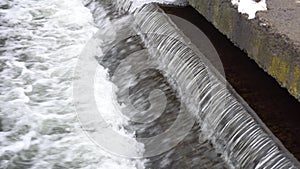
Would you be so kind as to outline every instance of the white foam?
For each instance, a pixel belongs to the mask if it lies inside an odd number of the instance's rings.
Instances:
[[[72,99],[72,77],[77,58],[87,42],[97,30],[93,18],[89,10],[84,6],[80,0],[19,0],[7,1],[3,0],[1,4],[8,4],[10,9],[0,9],[1,16],[0,35],[1,41],[6,38],[4,46],[0,47],[1,52],[0,61],[1,68],[0,75],[1,79],[0,98],[1,107],[0,112],[1,127],[0,138],[0,168],[97,168],[109,169],[122,168],[144,168],[143,161],[119,158],[103,151],[84,135],[78,121]],[[114,121],[117,125],[122,125],[123,121]],[[103,110],[108,114],[111,108]],[[102,85],[109,85],[107,82]],[[111,86],[103,86],[108,88]]]

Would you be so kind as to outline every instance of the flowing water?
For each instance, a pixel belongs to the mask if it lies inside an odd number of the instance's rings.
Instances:
[[[0,76],[1,80],[0,97],[1,106],[0,111],[1,128],[0,137],[0,168],[104,168],[143,168],[143,162],[139,160],[133,160],[116,157],[98,148],[83,132],[76,116],[76,112],[72,100],[72,81],[74,69],[79,55],[87,42],[98,29],[91,14],[89,9],[85,8],[83,2],[76,0],[14,0],[12,1],[1,1],[1,25],[0,29],[1,39],[1,69]],[[113,92],[109,93],[113,86],[107,81],[103,81],[104,91],[109,91],[102,97],[110,97]],[[99,17],[106,15],[104,9],[98,8]],[[124,122],[115,120],[115,125],[120,125]],[[108,111],[113,108],[101,108]]]
[[[226,88],[226,84],[200,51],[191,45],[189,41],[155,5],[150,4],[130,14],[131,2],[118,0],[114,1],[46,0],[15,0],[1,2],[1,42],[0,75],[1,79],[0,138],[0,168],[206,168],[296,168],[298,164],[249,109],[235,97],[235,93]],[[89,81],[90,75],[81,72],[89,69],[93,64],[97,65],[92,79],[95,104],[103,119],[118,134],[131,139],[128,143],[124,140],[123,146],[119,147],[109,135],[105,139],[102,134],[100,140],[107,140],[109,150],[100,148],[96,133],[99,128],[98,123],[85,125],[85,119],[93,108],[80,103],[89,89],[84,86],[76,86],[76,81]],[[91,116],[87,121],[96,118],[96,116]],[[80,112],[85,112],[86,116],[81,116]],[[78,69],[81,63],[84,69]],[[92,61],[91,65],[84,64]],[[93,101],[88,98],[86,102]],[[84,134],[82,127],[86,130]],[[165,137],[154,137],[158,135]]]

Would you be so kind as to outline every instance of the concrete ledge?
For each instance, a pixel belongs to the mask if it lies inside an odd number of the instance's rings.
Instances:
[[[202,14],[207,20],[211,22],[236,45],[243,50],[247,52],[249,57],[255,60],[257,64],[277,80],[281,86],[285,87],[292,95],[300,101],[300,4],[298,4],[293,0],[271,0],[267,1],[268,5],[268,11],[262,12],[258,12],[256,18],[252,20],[248,20],[246,15],[239,14],[235,6],[231,4],[230,0],[212,0],[208,1],[200,0],[189,0],[190,4]]]

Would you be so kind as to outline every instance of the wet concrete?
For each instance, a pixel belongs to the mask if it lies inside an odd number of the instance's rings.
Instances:
[[[190,4],[196,8],[203,16],[240,48],[246,51],[249,57],[255,60],[257,64],[277,80],[281,86],[285,87],[294,97],[300,100],[300,29],[300,4],[293,0],[287,0],[283,1],[279,0],[271,0],[267,1],[268,11],[258,12],[256,18],[252,20],[248,20],[247,15],[241,15],[229,0],[215,0],[207,1],[189,0]]]
[[[184,18],[195,25],[204,32],[213,44],[217,51],[223,64],[226,76],[226,78],[235,89],[255,111],[268,127],[275,135],[298,160],[300,160],[300,123],[298,122],[300,118],[300,103],[295,98],[290,95],[288,91],[280,86],[275,79],[270,76],[260,68],[259,68],[257,64],[247,56],[247,54],[234,45],[227,37],[222,34],[209,22],[192,7],[189,6],[181,8],[162,7],[165,12]]]

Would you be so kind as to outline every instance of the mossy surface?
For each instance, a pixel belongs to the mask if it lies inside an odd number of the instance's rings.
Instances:
[[[293,77],[293,81],[291,85],[290,86],[290,90],[291,94],[300,100],[300,68],[296,67],[294,68]]]
[[[290,70],[290,67],[288,63],[282,60],[278,57],[273,57],[271,64],[269,68],[268,72],[280,82],[284,85],[282,86],[287,86],[287,80],[288,74]]]

